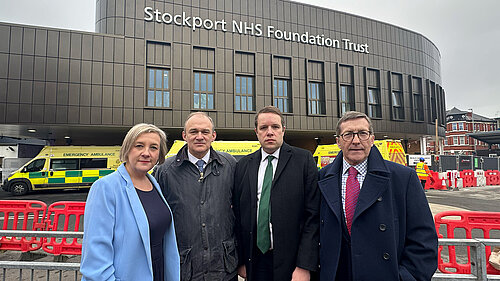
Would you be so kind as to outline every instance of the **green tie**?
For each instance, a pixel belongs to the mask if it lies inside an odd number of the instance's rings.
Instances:
[[[267,157],[268,163],[265,171],[259,205],[258,219],[257,232],[257,246],[261,251],[262,253],[266,253],[270,248],[271,244],[269,223],[270,217],[270,209],[269,205],[271,188],[273,176],[273,170],[272,161],[275,156],[269,155]]]

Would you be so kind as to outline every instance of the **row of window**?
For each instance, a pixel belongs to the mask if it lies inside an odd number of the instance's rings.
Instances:
[[[171,99],[170,69],[147,67],[147,107],[153,107],[172,108]],[[215,110],[214,83],[214,73],[208,72],[194,71],[193,109],[202,110]],[[235,78],[234,105],[235,111],[255,111],[255,81],[254,76],[237,74]],[[282,78],[273,78],[273,105],[277,107],[284,113],[292,113],[291,80]],[[325,87],[323,82],[309,81],[307,90],[308,106],[308,115],[326,115]],[[339,115],[355,109],[355,101],[354,86],[340,83],[339,90]],[[378,87],[367,87],[367,115],[373,118],[382,118],[381,100],[380,91]],[[404,101],[402,88],[396,88],[391,91],[392,120],[405,120]],[[412,118],[416,121],[424,121],[423,95],[419,89],[414,89],[412,96]],[[431,104],[433,115],[436,110],[436,104]]]
[[[470,137],[462,136],[455,136],[451,137],[445,138],[445,145],[477,145],[486,146],[487,144],[481,141],[479,141]]]
[[[450,124],[451,126],[450,131],[472,131],[472,125],[471,123],[467,124],[467,126],[465,122],[455,122]],[[475,132],[480,131],[491,131],[496,129],[494,124],[488,124],[474,123],[474,130]]]

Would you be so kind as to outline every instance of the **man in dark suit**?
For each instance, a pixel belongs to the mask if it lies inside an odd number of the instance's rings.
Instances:
[[[240,276],[251,281],[267,281],[310,280],[310,271],[316,271],[318,266],[319,194],[317,187],[317,169],[310,152],[299,148],[293,147],[283,142],[285,127],[283,116],[277,107],[268,106],[259,111],[255,118],[255,131],[262,148],[240,160],[237,164],[235,175],[235,188],[233,200],[236,222],[235,226],[238,245],[239,265],[238,272]]]
[[[320,279],[325,281],[392,280],[430,280],[437,267],[437,236],[429,206],[415,171],[409,168],[383,159],[377,148],[373,146],[374,138],[371,120],[362,112],[346,112],[337,125],[337,142],[342,151],[336,158],[334,162],[323,168],[320,172],[318,185],[321,191],[320,230],[321,247],[320,252]]]

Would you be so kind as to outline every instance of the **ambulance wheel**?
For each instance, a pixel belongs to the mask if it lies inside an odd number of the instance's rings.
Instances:
[[[17,196],[24,195],[28,193],[29,189],[28,185],[25,182],[19,181],[12,183],[10,187],[11,193],[12,194],[15,196]]]

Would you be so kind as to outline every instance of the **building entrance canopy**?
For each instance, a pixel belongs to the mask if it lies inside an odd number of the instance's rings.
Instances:
[[[500,130],[496,130],[496,131],[485,132],[475,133],[471,133],[466,135],[469,136],[478,140],[486,143],[490,145],[495,144],[500,144]]]

